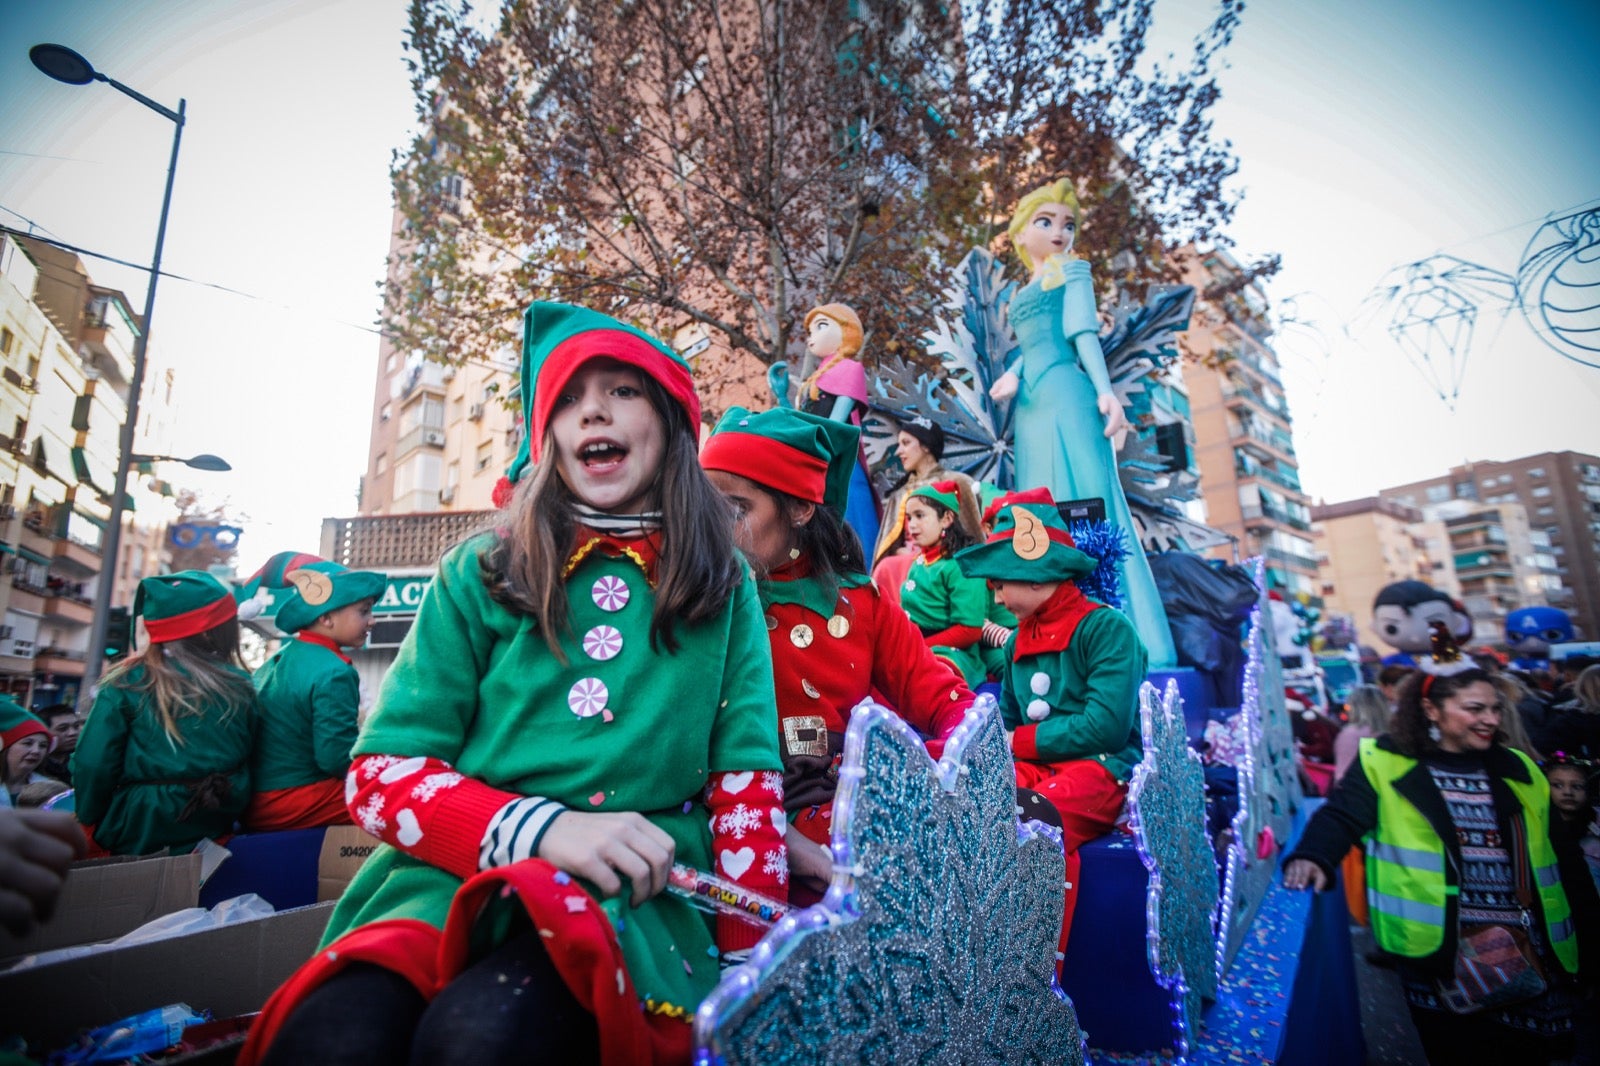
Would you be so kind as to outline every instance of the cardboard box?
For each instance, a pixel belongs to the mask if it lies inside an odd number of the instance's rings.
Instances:
[[[356,825],[330,827],[326,830],[318,860],[317,900],[323,902],[339,899],[357,871],[381,842]]]
[[[51,920],[20,939],[0,929],[0,960],[55,949],[116,939],[154,919],[197,904],[202,863],[201,855],[142,857],[117,856],[83,861],[72,865]]]
[[[258,1011],[272,992],[315,951],[334,905],[325,903],[171,939],[119,948],[0,976],[0,1030],[25,1036],[35,1048],[53,1049],[63,1045],[78,1033],[143,1011],[181,1002],[198,1011],[210,1010],[217,1019]]]

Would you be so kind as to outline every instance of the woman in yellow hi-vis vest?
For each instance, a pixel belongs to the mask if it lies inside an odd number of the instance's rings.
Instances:
[[[1582,965],[1589,980],[1599,968],[1600,903],[1577,849],[1551,845],[1548,783],[1530,758],[1504,745],[1503,706],[1488,674],[1475,668],[1447,674],[1419,673],[1405,683],[1389,734],[1360,742],[1359,760],[1312,819],[1284,867],[1287,888],[1333,888],[1338,865],[1354,843],[1364,841],[1370,921],[1379,947],[1397,957],[1408,1005],[1429,1062],[1435,1065],[1487,1062],[1543,1063],[1571,1055],[1574,1021],[1594,1008],[1589,992],[1575,980]]]

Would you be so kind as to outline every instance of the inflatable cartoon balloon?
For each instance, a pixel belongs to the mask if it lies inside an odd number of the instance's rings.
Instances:
[[[1544,670],[1549,668],[1548,652],[1551,644],[1572,641],[1576,635],[1570,618],[1563,610],[1546,606],[1535,606],[1516,609],[1508,614],[1505,623],[1505,642],[1514,656],[1511,664],[1514,669],[1526,671]]]
[[[1385,585],[1374,599],[1372,623],[1377,635],[1397,651],[1381,660],[1386,665],[1395,664],[1413,667],[1419,665],[1417,656],[1426,656],[1431,650],[1431,622],[1443,622],[1457,642],[1464,643],[1470,638],[1472,630],[1470,617],[1463,607],[1442,591],[1416,580],[1406,580]]]

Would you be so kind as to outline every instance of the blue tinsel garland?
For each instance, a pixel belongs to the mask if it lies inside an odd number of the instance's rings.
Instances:
[[[1104,521],[1090,521],[1080,520],[1069,523],[1069,531],[1078,549],[1097,561],[1095,570],[1076,581],[1079,588],[1089,597],[1114,608],[1122,608],[1123,600],[1120,576],[1122,561],[1129,553],[1126,536],[1123,530]]]

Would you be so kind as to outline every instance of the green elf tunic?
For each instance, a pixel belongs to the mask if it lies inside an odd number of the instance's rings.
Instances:
[[[251,765],[256,798],[246,822],[253,825],[281,820],[256,815],[268,793],[282,793],[277,808],[291,807],[296,796],[302,797],[301,806],[313,806],[325,791],[340,814],[334,821],[349,822],[342,805],[344,779],[357,735],[360,700],[359,676],[353,665],[329,642],[304,632],[286,643],[254,676],[261,709],[261,726]],[[304,825],[327,824],[325,820],[304,821]]]
[[[258,710],[253,698],[246,705],[206,705],[201,714],[178,717],[176,724],[182,743],[174,743],[163,729],[150,696],[135,689],[145,678],[144,666],[134,666],[125,676],[101,687],[80,735],[73,759],[76,817],[92,829],[96,843],[115,854],[146,855],[168,849],[186,853],[203,839],[228,835],[251,797],[250,755],[257,729]],[[196,801],[197,787],[212,774],[214,786],[226,780],[225,794],[214,810]]]
[[[353,754],[433,758],[449,763],[459,773],[506,791],[548,797],[578,811],[640,812],[675,839],[677,861],[712,871],[708,810],[699,801],[709,773],[728,771],[780,771],[768,639],[753,581],[746,577],[717,617],[676,630],[680,648],[674,655],[651,647],[649,634],[653,597],[644,560],[627,549],[613,554],[604,538],[593,537],[572,555],[566,569],[572,626],[561,642],[567,665],[552,656],[534,619],[492,601],[480,575],[479,555],[495,542],[487,533],[446,554]],[[711,920],[677,896],[661,893],[633,910],[623,894],[600,903],[614,923],[638,995],[657,1013],[692,1010],[719,980]],[[385,844],[360,869],[331,917],[325,944],[371,921],[412,917],[441,929],[462,879]],[[357,810],[357,819],[375,832],[379,812]]]
[[[1146,674],[1147,653],[1137,630],[1122,612],[1097,605],[1067,627],[1071,641],[1058,649],[1015,655],[1018,638],[1027,634],[1026,622],[1006,643],[1007,664],[999,706],[1007,729],[1014,730],[1013,751],[1018,759],[1050,764],[1089,759],[1100,761],[1117,781],[1126,783],[1143,754],[1137,714],[1137,691]]]
[[[989,595],[984,581],[965,577],[953,559],[946,556],[936,547],[927,550],[912,563],[900,592],[901,605],[914,623],[926,634],[937,633],[952,627],[971,627],[981,631],[989,605]],[[979,641],[965,647],[933,645],[935,654],[948,659],[962,675],[969,687],[984,683],[986,676]]]

